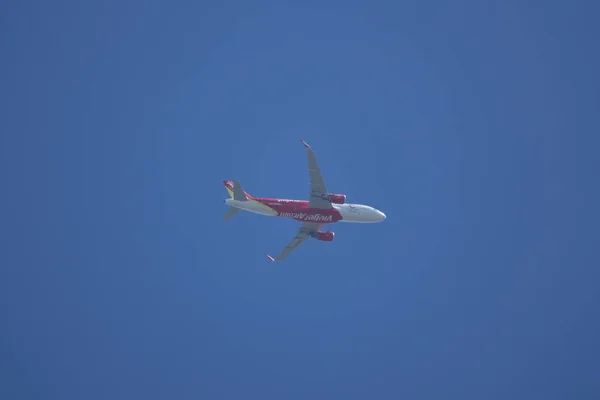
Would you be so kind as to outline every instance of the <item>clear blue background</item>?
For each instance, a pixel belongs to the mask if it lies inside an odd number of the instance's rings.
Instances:
[[[599,95],[598,4],[593,1],[434,1],[170,2],[121,0],[94,2],[7,1],[0,6],[1,80],[0,159],[2,184],[0,298],[0,398],[9,399],[600,399],[600,281],[598,249]],[[305,199],[309,190],[302,138],[314,148],[330,190],[385,211],[389,219],[374,225],[335,224],[335,242],[308,241],[282,264],[270,264],[264,254],[279,252],[295,234],[298,223],[245,213],[223,224],[224,179],[237,179],[251,195]]]

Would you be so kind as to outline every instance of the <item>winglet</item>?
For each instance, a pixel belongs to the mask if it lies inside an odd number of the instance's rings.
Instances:
[[[273,262],[275,262],[274,258],[272,257],[268,254],[267,253],[267,258]]]
[[[303,140],[301,140],[301,142],[305,147],[310,149],[310,146]]]

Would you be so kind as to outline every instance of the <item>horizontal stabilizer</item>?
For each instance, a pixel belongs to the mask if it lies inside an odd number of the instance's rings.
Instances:
[[[232,207],[230,206],[225,216],[224,216],[222,221],[226,221],[228,220],[240,211],[240,209],[238,208]]]
[[[228,192],[232,199],[240,201],[246,201],[252,198],[250,195],[243,190],[239,182],[227,180],[223,182]]]
[[[247,201],[247,199],[246,195],[241,186],[239,182],[235,181],[234,180],[233,187],[233,196],[234,200],[243,201]]]

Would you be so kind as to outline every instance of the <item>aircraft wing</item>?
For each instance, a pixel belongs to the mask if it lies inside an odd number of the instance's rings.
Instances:
[[[322,224],[315,223],[311,222],[304,222],[299,229],[297,234],[291,241],[282,251],[278,256],[274,258],[269,255],[266,256],[272,261],[277,262],[281,261],[285,258],[299,246],[307,239],[310,238],[312,233],[318,232]]]
[[[320,196],[328,194],[327,188],[318,165],[314,152],[306,142],[302,141],[302,143],[308,151],[308,168],[310,180],[311,191],[309,197],[309,208],[328,209],[332,208],[331,202]]]

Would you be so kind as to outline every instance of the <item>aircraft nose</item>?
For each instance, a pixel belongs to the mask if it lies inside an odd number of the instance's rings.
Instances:
[[[382,212],[378,210],[378,214],[381,219],[381,221],[385,220],[386,219],[386,215]]]

